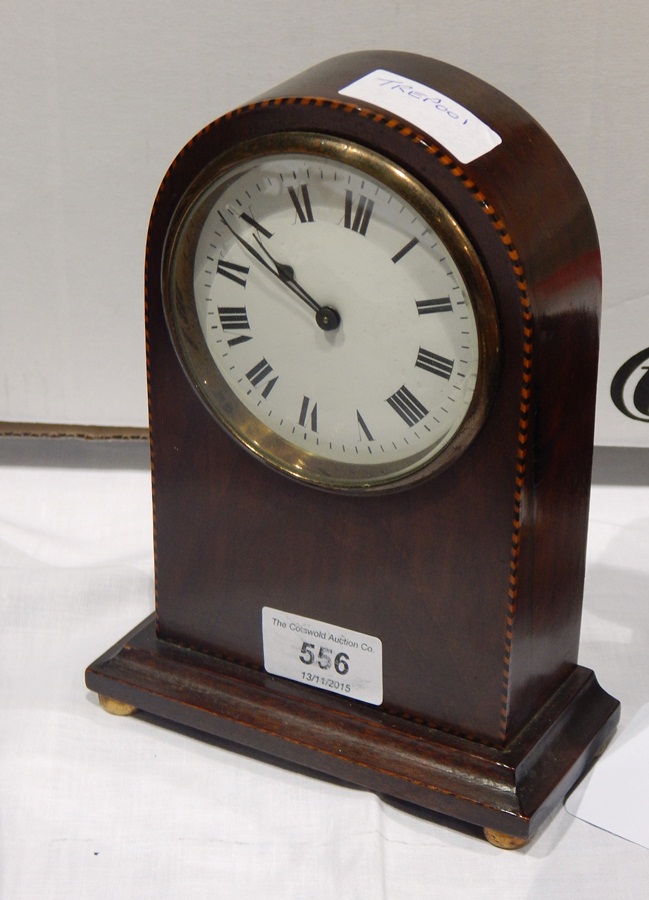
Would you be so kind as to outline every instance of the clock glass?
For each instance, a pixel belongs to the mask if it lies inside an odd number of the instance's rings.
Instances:
[[[286,134],[255,140],[217,159],[191,186],[173,218],[166,240],[163,288],[167,321],[178,355],[195,388],[219,422],[250,451],[287,474],[321,488],[357,491],[410,484],[447,464],[466,448],[478,431],[487,410],[497,364],[497,325],[489,283],[472,247],[451,215],[424,186],[397,166],[366,148],[320,135]]]

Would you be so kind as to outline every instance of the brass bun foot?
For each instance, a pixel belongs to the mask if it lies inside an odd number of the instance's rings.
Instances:
[[[484,835],[488,842],[501,849],[510,850],[520,849],[529,842],[528,838],[515,837],[489,828],[483,828]]]
[[[104,710],[112,715],[125,716],[133,714],[137,709],[137,707],[131,705],[111,698],[101,694],[98,694],[99,703]]]

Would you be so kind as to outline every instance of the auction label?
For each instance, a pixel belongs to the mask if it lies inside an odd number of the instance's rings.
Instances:
[[[501,137],[485,123],[462,105],[432,87],[413,80],[387,70],[377,69],[339,90],[340,94],[380,106],[414,124],[443,145],[461,162],[468,163],[490,151],[503,142]]]
[[[268,673],[288,678],[306,685],[379,706],[383,699],[382,658],[382,644],[380,639],[333,625],[264,606],[262,613],[262,623],[264,666]]]

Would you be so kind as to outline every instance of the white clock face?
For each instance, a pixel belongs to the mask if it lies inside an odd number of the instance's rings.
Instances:
[[[344,153],[293,152],[269,153],[239,162],[209,184],[186,213],[173,252],[176,261],[169,303],[183,359],[216,416],[251,449],[292,474],[326,487],[381,484],[403,477],[438,457],[455,437],[472,407],[485,350],[474,303],[476,259],[468,267],[457,247],[448,247],[448,218],[444,218],[445,235],[412,188],[413,180],[391,166],[389,183],[356,164],[355,150],[347,145]],[[470,270],[470,287],[463,270]]]

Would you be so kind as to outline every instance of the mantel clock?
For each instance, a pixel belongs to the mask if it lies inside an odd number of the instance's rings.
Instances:
[[[407,53],[375,51],[346,54],[316,66],[206,126],[176,157],[161,186],[152,213],[146,253],[146,314],[155,536],[156,613],[88,668],[87,683],[113,711],[138,709],[482,827],[490,841],[511,847],[524,843],[601,749],[617,722],[619,706],[577,662],[591,467],[600,298],[600,255],[590,207],[572,168],[545,132],[524,110],[493,87],[450,65]]]

